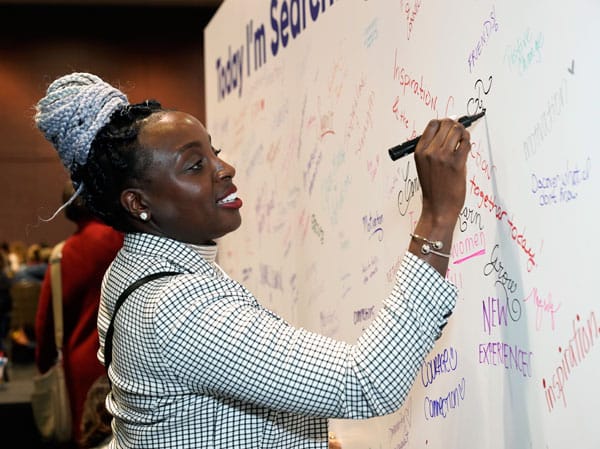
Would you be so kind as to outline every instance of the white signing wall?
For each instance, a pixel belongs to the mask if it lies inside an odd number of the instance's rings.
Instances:
[[[429,119],[488,111],[470,130],[473,144],[469,159],[466,200],[456,228],[447,277],[461,290],[457,306],[444,334],[422,366],[405,406],[393,415],[362,421],[332,420],[331,428],[346,449],[537,448],[600,448],[600,431],[594,406],[600,390],[596,375],[600,370],[600,309],[596,287],[599,240],[597,230],[599,179],[597,174],[599,81],[600,1],[462,0],[451,2],[428,0],[226,0],[204,31],[207,127],[217,148],[238,169],[235,180],[244,203],[242,228],[221,240],[220,263],[230,275],[245,284],[261,302],[294,324],[352,343],[373,318],[390,288],[420,210],[420,188],[412,155],[392,162],[386,150],[421,133]]]

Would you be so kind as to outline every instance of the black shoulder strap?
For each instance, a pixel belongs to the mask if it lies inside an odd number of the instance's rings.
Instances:
[[[154,273],[139,279],[124,290],[117,300],[113,314],[105,337],[104,356],[104,362],[105,368],[108,374],[108,369],[112,360],[112,341],[114,330],[114,323],[117,312],[129,294],[134,290],[143,284],[161,277],[182,274],[178,272],[168,272],[160,272]]]

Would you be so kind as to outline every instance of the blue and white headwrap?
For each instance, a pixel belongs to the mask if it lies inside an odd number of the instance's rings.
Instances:
[[[54,146],[65,168],[72,174],[76,164],[85,165],[88,157],[91,145],[98,131],[109,122],[111,116],[117,108],[129,104],[126,95],[118,89],[107,83],[97,76],[89,73],[71,73],[55,80],[48,88],[45,97],[40,100],[36,106],[35,123],[45,136]],[[83,184],[73,186],[76,190],[74,195],[51,216],[48,220],[52,219],[65,207],[72,202],[83,189]]]

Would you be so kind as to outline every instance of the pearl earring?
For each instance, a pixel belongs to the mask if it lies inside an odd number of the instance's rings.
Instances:
[[[149,218],[149,216],[147,212],[144,211],[140,213],[139,218],[143,221],[147,221]]]

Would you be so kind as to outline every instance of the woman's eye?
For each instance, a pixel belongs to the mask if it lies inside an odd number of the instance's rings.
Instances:
[[[217,157],[222,151],[221,149],[214,149],[214,153]]]
[[[200,170],[203,166],[203,161],[204,160],[200,159],[189,167],[189,170]]]

